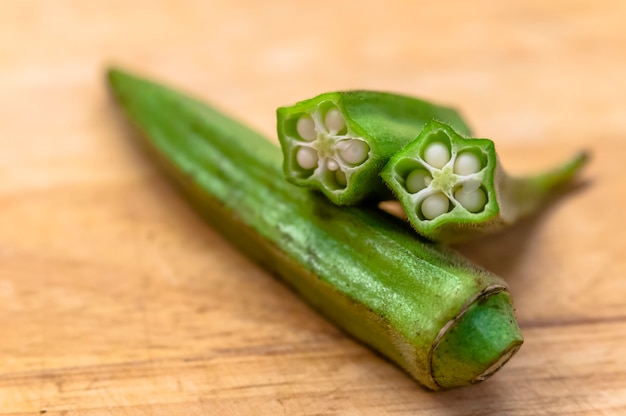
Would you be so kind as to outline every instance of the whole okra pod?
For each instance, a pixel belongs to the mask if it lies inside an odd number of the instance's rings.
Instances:
[[[580,153],[564,164],[552,170],[528,177],[511,177],[502,169],[492,141],[488,139],[469,139],[462,136],[451,127],[441,122],[431,121],[416,139],[391,158],[381,175],[400,202],[410,222],[419,234],[435,241],[446,242],[457,242],[499,230],[536,211],[561,187],[572,179],[587,160],[587,153]]]
[[[395,362],[428,389],[440,389],[463,386],[482,381],[501,367],[520,347],[522,340],[505,283],[497,277],[444,248],[419,240],[405,223],[375,208],[338,207],[320,195],[295,186],[284,180],[280,171],[281,151],[258,134],[206,105],[173,90],[113,68],[108,74],[111,89],[126,114],[145,134],[137,137],[171,176],[200,213],[238,248],[278,275],[315,308],[351,335],[374,348]]]
[[[340,205],[353,205],[367,198],[378,199],[388,195],[388,191],[381,181],[379,174],[389,159],[403,147],[417,136],[426,123],[434,119],[447,122],[464,134],[470,135],[470,129],[455,110],[412,97],[395,94],[371,91],[348,91],[326,93],[288,107],[282,107],[277,110],[277,130],[284,156],[283,168],[285,176],[292,183],[321,191],[334,203]]]

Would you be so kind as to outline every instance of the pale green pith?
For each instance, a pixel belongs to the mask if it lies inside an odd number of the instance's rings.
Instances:
[[[317,140],[313,146],[317,150],[319,154],[320,158],[325,158],[334,156],[336,140],[323,133],[318,133]]]
[[[440,170],[434,170],[432,173],[432,181],[429,186],[434,190],[440,191],[446,194],[451,194],[454,186],[457,183],[458,179],[457,175],[454,174],[452,169],[450,166],[446,166]]]

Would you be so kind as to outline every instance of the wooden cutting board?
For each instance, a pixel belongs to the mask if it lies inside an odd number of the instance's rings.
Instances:
[[[617,1],[413,2],[397,0],[357,3],[273,1],[24,1],[0,2],[0,415],[383,415],[618,415],[626,413],[626,229],[624,217],[626,200],[626,3]],[[510,284],[526,343],[515,358],[491,380],[471,388],[439,393],[426,393],[402,372],[325,321],[274,278],[243,257],[200,220],[130,141],[130,135],[106,93],[102,70],[112,62],[181,87],[209,101],[274,139],[274,108],[329,90],[359,88],[399,91],[456,106],[472,122],[478,135],[495,139],[505,168],[520,174],[547,167],[586,147],[594,156],[578,186],[538,215],[503,234],[459,248],[470,258],[504,277]]]

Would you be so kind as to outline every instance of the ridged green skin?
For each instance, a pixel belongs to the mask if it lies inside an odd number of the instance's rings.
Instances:
[[[258,134],[204,104],[165,87],[118,70],[110,70],[108,76],[113,93],[129,118],[142,130],[141,141],[205,218],[238,248],[279,276],[314,307],[350,334],[379,351],[402,367],[428,389],[456,387],[480,381],[480,373],[497,361],[514,353],[522,342],[504,282],[492,274],[473,265],[453,252],[419,240],[405,223],[378,210],[336,206],[320,195],[284,181],[280,169],[281,151]],[[483,305],[493,298],[503,304],[503,308],[486,310]],[[472,345],[458,341],[474,337],[471,333],[485,336]],[[470,335],[456,328],[472,328]]]
[[[319,190],[337,205],[354,205],[366,199],[377,199],[388,195],[388,191],[380,179],[379,174],[390,158],[417,136],[426,124],[433,119],[446,122],[463,134],[470,135],[471,131],[458,112],[453,109],[412,97],[396,94],[372,91],[346,91],[326,93],[277,110],[277,131],[284,157],[283,170],[286,178],[294,184]],[[370,150],[368,159],[361,165],[349,170],[346,186],[336,184],[333,179],[320,172],[307,171],[298,166],[295,155],[297,144],[293,124],[298,117],[329,105],[332,105],[340,110],[346,123],[348,134],[361,138],[369,144]]]
[[[453,127],[441,122],[434,121],[429,123],[415,139],[392,157],[381,173],[381,177],[400,202],[411,224],[418,233],[427,238],[437,242],[452,243],[469,240],[485,234],[496,232],[512,224],[521,218],[537,211],[562,187],[571,181],[586,162],[588,158],[586,153],[580,153],[564,164],[544,173],[522,178],[511,177],[502,169],[493,143],[490,139],[467,138],[455,131]],[[431,220],[420,217],[420,198],[408,192],[405,182],[408,171],[422,164],[425,149],[433,142],[444,142],[449,145],[452,158],[449,165],[453,165],[455,156],[466,151],[479,155],[483,161],[482,170],[474,176],[479,181],[488,199],[483,210],[474,213],[464,209],[461,204],[451,203],[450,211]],[[452,202],[454,189],[450,189],[444,192]]]

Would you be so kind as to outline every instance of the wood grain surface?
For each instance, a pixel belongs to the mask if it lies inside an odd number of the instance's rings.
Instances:
[[[54,1],[0,1],[0,415],[515,415],[626,415],[626,409],[626,3],[619,1],[547,1],[415,2],[398,0],[353,2],[317,1]],[[495,139],[504,167],[520,175],[556,163],[582,148],[594,155],[578,187],[534,218],[501,235],[458,248],[468,257],[504,277],[510,284],[526,342],[516,357],[492,379],[475,387],[439,393],[427,393],[394,366],[357,343],[315,313],[281,283],[242,256],[200,220],[130,141],[131,137],[105,90],[102,70],[112,62],[191,91],[274,139],[275,108],[331,89],[361,88],[398,91],[457,106],[472,123],[479,136]]]

